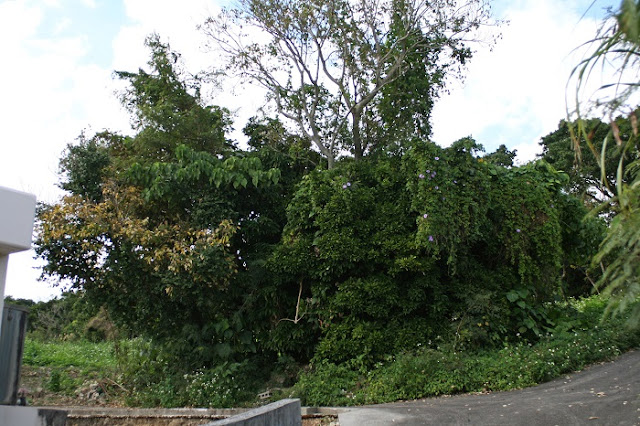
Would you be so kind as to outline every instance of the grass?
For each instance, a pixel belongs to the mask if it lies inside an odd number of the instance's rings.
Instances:
[[[78,403],[78,395],[92,384],[95,384],[96,391],[104,396],[104,401],[109,394],[109,390],[114,387],[117,374],[117,367],[113,342],[104,342],[96,343],[85,341],[60,341],[44,342],[27,337],[25,341],[22,365],[22,385],[31,391],[30,404],[34,405],[66,405],[70,403]]]
[[[85,341],[64,341],[44,342],[27,338],[24,345],[23,364],[31,366],[66,367],[88,367],[96,369],[111,369],[116,367],[116,359],[114,350],[114,346],[112,342],[102,342],[96,343]]]

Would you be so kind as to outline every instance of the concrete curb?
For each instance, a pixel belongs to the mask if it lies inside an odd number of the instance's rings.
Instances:
[[[247,408],[224,409],[204,408],[176,408],[172,409],[152,408],[127,408],[107,407],[67,406],[69,407],[54,407],[68,412],[68,424],[78,426],[133,425],[152,424],[157,426],[180,425],[188,426],[202,425],[216,420],[220,420],[251,411]],[[301,407],[300,412],[303,424],[307,421],[320,418],[333,418],[337,421],[338,415],[347,409],[340,407]]]
[[[250,410],[244,413],[229,417],[229,418],[208,423],[204,426],[238,425],[236,426],[301,426],[302,422],[301,404],[299,399],[284,399],[274,403]]]

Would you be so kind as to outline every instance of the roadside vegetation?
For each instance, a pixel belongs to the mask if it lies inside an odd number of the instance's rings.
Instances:
[[[430,139],[430,111],[449,77],[458,77],[472,55],[475,30],[495,24],[485,1],[469,0],[459,9],[449,1],[316,2],[244,0],[204,26],[228,56],[224,69],[207,77],[185,73],[179,55],[156,34],[147,39],[150,56],[147,70],[115,72],[128,85],[120,100],[131,113],[134,136],[105,131],[81,136],[67,147],[60,161],[60,186],[67,194],[55,203],[39,205],[35,251],[44,264],[42,277],[67,288],[63,299],[32,305],[32,323],[25,355],[26,372],[42,378],[40,388],[91,401],[139,406],[235,406],[256,403],[256,394],[269,391],[273,397],[296,395],[309,405],[341,405],[381,402],[453,393],[504,390],[533,385],[637,347],[640,331],[638,205],[640,141],[637,106],[612,110],[607,122],[574,115],[542,140],[543,155],[526,165],[514,164],[515,153],[503,145],[490,152],[470,136],[442,147]],[[253,117],[243,129],[249,141],[243,147],[228,138],[232,123],[229,111],[202,98],[203,83],[228,72],[266,87],[277,114]],[[233,22],[267,33],[266,44],[252,44],[246,52],[242,34],[221,33],[211,29],[233,30]],[[635,56],[638,44],[638,22],[629,31],[612,35]],[[640,10],[640,3],[625,0],[613,28],[626,28],[625,12]],[[279,82],[283,62],[291,73]]]
[[[339,364],[323,361],[302,365],[285,356],[277,360],[276,366],[268,366],[270,373],[265,375],[261,366],[244,363],[224,363],[214,369],[193,371],[184,375],[175,374],[170,363],[150,342],[139,338],[91,342],[84,336],[59,336],[44,340],[32,331],[25,342],[21,386],[28,389],[30,405],[87,405],[153,407],[227,407],[252,406],[286,397],[300,397],[306,406],[340,406],[379,403],[461,393],[504,391],[532,386],[581,369],[593,363],[611,360],[619,355],[640,345],[640,333],[630,331],[625,326],[629,313],[602,320],[608,301],[599,295],[563,303],[559,320],[555,327],[534,343],[516,334],[501,346],[487,349],[458,347],[447,341],[429,342],[370,365],[354,360]],[[271,396],[263,400],[257,395],[269,391]]]
[[[373,404],[461,393],[480,393],[520,389],[542,383],[572,372],[578,371],[591,364],[613,359],[622,353],[640,345],[640,333],[629,332],[624,326],[629,314],[601,322],[606,303],[602,297],[595,296],[590,298],[572,301],[564,306],[563,313],[567,315],[554,329],[533,343],[517,336],[505,342],[503,346],[491,349],[461,349],[447,343],[433,344],[429,347],[423,347],[394,356],[370,368],[364,368],[356,362],[339,365],[330,363],[317,363],[310,372],[302,374],[294,388],[295,394],[309,405],[330,406]]]

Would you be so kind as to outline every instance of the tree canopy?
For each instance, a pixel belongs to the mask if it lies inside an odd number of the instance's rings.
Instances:
[[[575,127],[576,123],[560,122],[558,129],[541,139],[540,144],[543,148],[542,157],[557,169],[565,171],[570,176],[565,190],[579,197],[590,207],[595,207],[604,201],[609,200],[617,195],[617,167],[621,158],[621,151],[620,146],[612,141],[607,142],[607,136],[612,133],[612,125],[595,118],[584,121],[584,125],[590,129],[588,136],[589,142],[583,135],[579,135],[578,146],[581,152],[580,161],[576,160],[575,152],[569,149],[573,142],[571,129]],[[632,135],[633,131],[631,120],[625,117],[619,117],[612,123],[618,129],[620,137],[626,139]],[[631,153],[627,152],[624,156],[626,161],[632,160]],[[623,182],[628,183],[630,175],[622,175]],[[589,147],[589,143],[594,147],[593,152]]]
[[[357,160],[392,136],[430,136],[429,119],[434,100],[450,76],[457,75],[472,55],[469,43],[478,27],[491,23],[488,5],[482,0],[469,0],[461,3],[448,1],[360,0],[318,1],[278,0],[241,0],[236,8],[225,10],[220,16],[210,18],[204,27],[207,34],[229,57],[229,69],[266,89],[279,114],[294,123],[301,135],[313,142],[327,160],[330,169],[341,152],[350,152]],[[256,32],[261,33],[262,43],[255,36]]]
[[[198,90],[189,91],[168,60],[174,57],[168,46],[151,37],[147,43],[152,52],[151,72],[117,73],[132,84],[122,100],[136,110],[139,121],[138,134],[130,138],[103,132],[68,148],[60,166],[65,175],[61,186],[69,192],[58,204],[40,207],[37,252],[45,261],[44,274],[70,281],[72,287],[85,291],[90,299],[106,306],[116,321],[134,333],[152,337],[169,345],[182,339],[193,343],[184,347],[188,362],[200,363],[229,356],[233,350],[240,352],[252,349],[252,333],[245,329],[237,309],[241,304],[230,302],[246,298],[244,291],[231,285],[246,263],[244,246],[270,242],[280,234],[269,229],[269,223],[281,220],[262,210],[284,201],[269,186],[278,186],[281,169],[269,166],[274,160],[239,152],[226,142],[225,129],[229,121],[223,108],[202,106]]]

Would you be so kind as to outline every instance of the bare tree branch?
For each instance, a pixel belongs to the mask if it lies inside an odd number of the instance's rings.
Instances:
[[[421,63],[423,71],[421,78],[428,83],[432,74],[439,76],[432,91],[436,93],[437,85],[444,85],[444,75],[462,66],[471,54],[465,45],[467,36],[480,26],[491,23],[485,0],[334,0],[240,0],[237,9],[225,10],[218,18],[209,18],[203,28],[229,60],[229,70],[268,89],[279,113],[294,123],[302,134],[310,138],[332,166],[338,150],[350,149],[358,159],[363,155],[367,144],[363,142],[361,133],[366,117],[379,117],[377,100],[390,85],[401,79],[411,67],[408,58]],[[382,123],[383,119],[368,120],[366,126]],[[240,31],[246,28],[257,32],[252,35]],[[424,107],[422,114],[429,114],[431,107]],[[255,42],[245,45],[244,41],[252,38]]]

